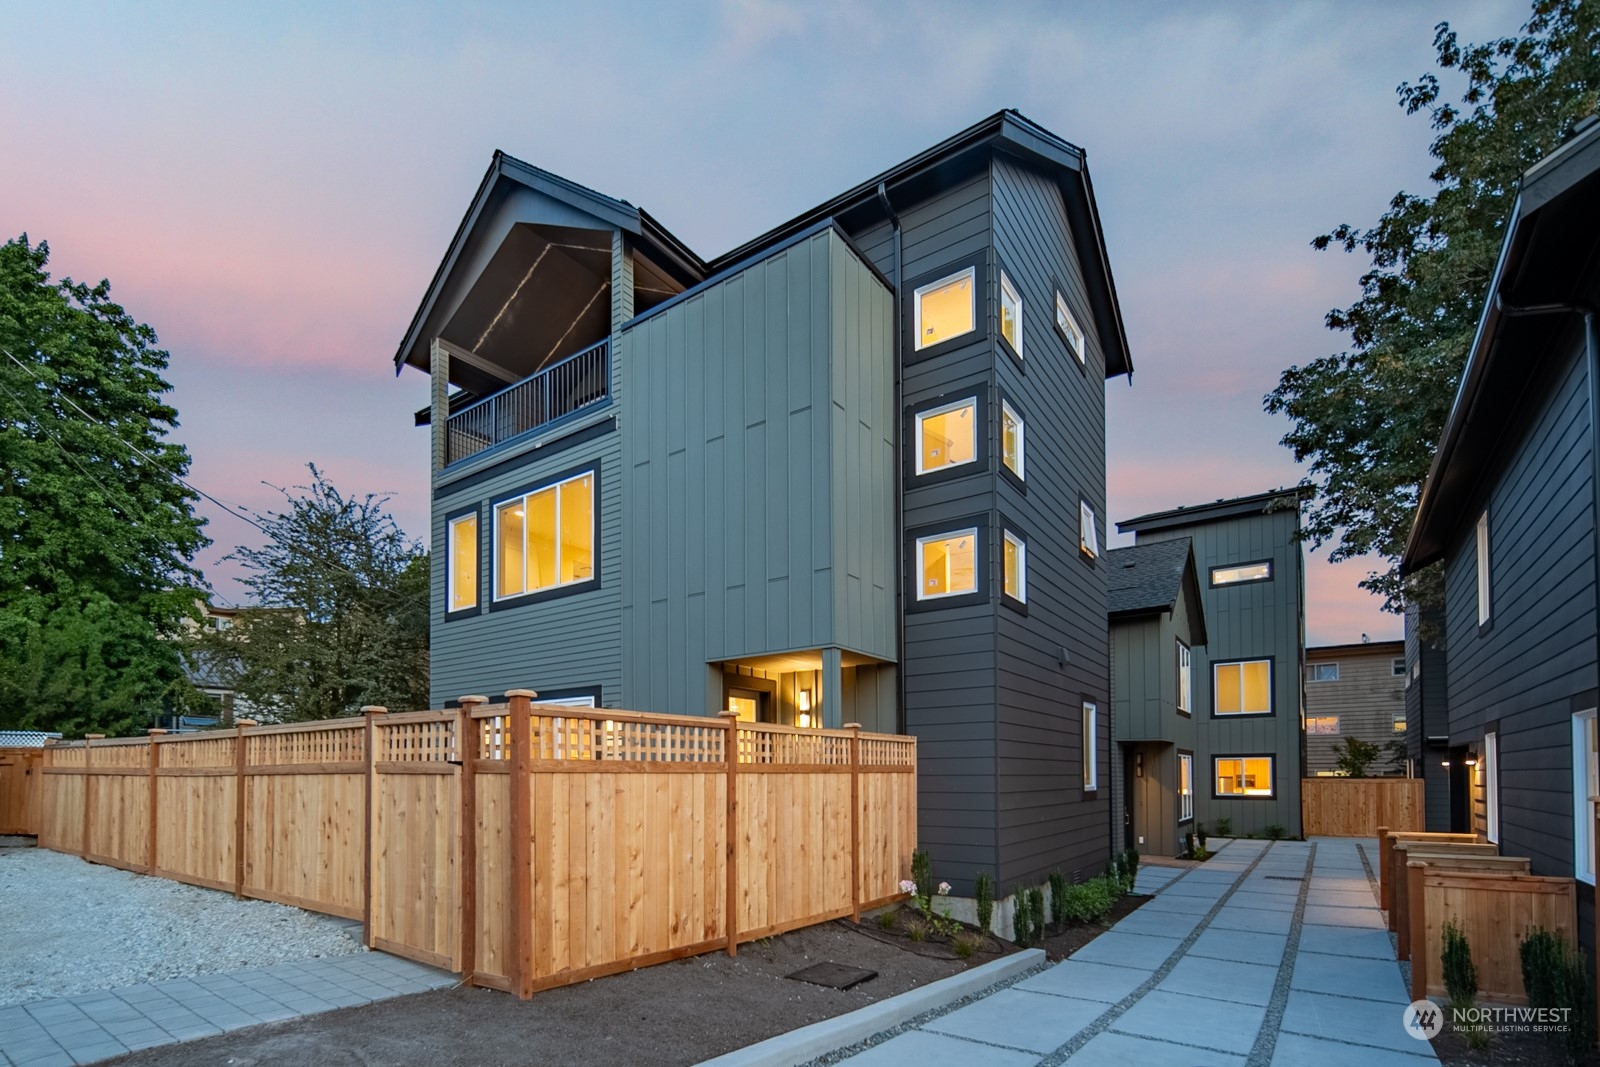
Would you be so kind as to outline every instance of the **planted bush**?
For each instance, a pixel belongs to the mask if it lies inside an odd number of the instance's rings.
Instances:
[[[1441,933],[1443,942],[1441,957],[1442,973],[1450,1003],[1456,1019],[1474,1007],[1478,990],[1477,971],[1471,957],[1470,945],[1464,933],[1452,918],[1444,923]],[[1488,1033],[1481,1024],[1468,1024],[1458,1027],[1465,1032],[1470,1048],[1485,1049],[1489,1043]]]
[[[977,919],[977,925],[985,931],[990,931],[994,905],[994,882],[987,872],[982,872],[977,877],[975,883],[975,895]]]
[[[913,853],[911,869],[911,879],[915,884],[914,892],[917,897],[925,900],[933,896],[934,888],[930,856],[926,850],[918,850]]]
[[[1564,1035],[1567,1057],[1572,1064],[1581,1063],[1594,1042],[1595,1020],[1595,998],[1593,986],[1581,955],[1560,935],[1535,927],[1521,943],[1520,954],[1524,985],[1530,1008],[1564,1010],[1566,1026]]]
[[[1136,849],[1129,848],[1125,854],[1126,865],[1130,890],[1136,881],[1140,858],[1140,856]]]
[[[1217,820],[1216,825],[1216,833],[1221,837],[1232,837],[1231,817],[1222,817]]]
[[[1264,827],[1264,833],[1270,839],[1274,841],[1284,839],[1287,835],[1287,831],[1282,825],[1273,823]]]
[[[1050,890],[1050,907],[1052,924],[1060,926],[1066,917],[1066,897],[1068,884],[1064,875],[1058,871],[1050,872],[1048,879]]]
[[[1036,889],[1032,890],[1019,886],[1014,890],[1013,941],[1021,947],[1030,947],[1038,941],[1042,932],[1043,910],[1042,893]],[[1039,898],[1037,911],[1034,910],[1034,897],[1036,893]]]

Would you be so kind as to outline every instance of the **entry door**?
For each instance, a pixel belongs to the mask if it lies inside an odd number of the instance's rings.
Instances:
[[[1124,850],[1135,849],[1134,813],[1138,802],[1137,791],[1137,782],[1135,777],[1136,763],[1134,749],[1124,749],[1124,816],[1123,820]]]
[[[771,721],[767,694],[759,690],[736,688],[729,688],[727,702],[728,710],[736,713],[740,722],[764,722]]]

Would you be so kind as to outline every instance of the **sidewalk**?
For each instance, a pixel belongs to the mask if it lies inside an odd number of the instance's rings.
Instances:
[[[1419,1067],[1437,1061],[1429,1044],[1409,1037],[1401,1024],[1409,1000],[1362,856],[1376,857],[1376,842],[1319,838],[1311,842],[1231,841],[1211,860],[1191,870],[1141,866],[1137,889],[1158,895],[1073,956],[1030,978],[874,1044],[846,1061],[854,1067],[879,1067],[915,1061],[921,1067],[1108,1065],[1148,1067]]]
[[[0,1063],[12,1067],[64,1067],[95,1062],[136,1050],[214,1035],[222,1032],[455,985],[459,979],[445,972],[377,951],[147,984],[68,997],[45,999],[0,1009]]]

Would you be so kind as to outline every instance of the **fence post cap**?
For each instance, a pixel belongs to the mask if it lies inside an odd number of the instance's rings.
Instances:
[[[242,718],[234,720],[237,727],[254,727],[260,724],[254,719]]]
[[[727,710],[719,710],[717,713],[718,717],[728,719],[737,720],[738,716],[738,712]]]
[[[465,695],[458,698],[459,705],[467,706],[488,703],[488,697],[483,695]]]
[[[862,724],[857,722],[852,722],[843,724],[842,728],[846,730],[862,730]]]
[[[146,731],[150,736],[164,735],[168,733],[167,729],[159,728],[151,728]]]
[[[379,705],[367,705],[360,708],[362,715],[368,715],[387,714],[388,710],[387,707]]]
[[[85,740],[95,740],[104,739],[106,735],[102,733],[85,733]]]
[[[506,691],[507,698],[526,698],[531,700],[537,697],[537,692],[531,689],[511,689]]]

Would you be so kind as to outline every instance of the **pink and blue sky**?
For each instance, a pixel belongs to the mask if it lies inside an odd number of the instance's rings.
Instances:
[[[427,401],[424,375],[392,373],[394,349],[496,147],[648,210],[704,256],[716,255],[1003,107],[1013,107],[1087,150],[1137,373],[1107,385],[1110,519],[1293,483],[1301,476],[1260,402],[1283,368],[1341,348],[1322,316],[1355,298],[1362,259],[1310,250],[1308,239],[1340,222],[1370,223],[1396,191],[1429,192],[1428,123],[1397,108],[1394,87],[1431,69],[1433,25],[1446,18],[1469,40],[1514,33],[1527,11],[1515,1],[1330,4],[844,3],[831,0],[728,0],[704,4],[6,4],[0,11],[7,61],[0,69],[0,233],[50,241],[54,271],[88,281],[109,276],[118,299],[161,333],[196,484],[230,503],[263,509],[314,460],[347,492],[390,492],[401,525],[421,538],[427,530],[427,438],[410,416]],[[1355,585],[1371,564],[1330,565],[1321,551],[1308,557],[1308,637],[1315,643],[1399,637],[1400,623]],[[242,599],[236,569],[219,558],[255,531],[206,504],[214,544],[201,563],[222,598]]]

